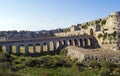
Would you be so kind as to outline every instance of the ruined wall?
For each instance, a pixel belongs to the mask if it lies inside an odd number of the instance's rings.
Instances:
[[[120,58],[119,54],[120,56],[120,51],[115,51],[103,50],[105,51],[101,50],[95,50],[91,49],[89,50],[77,47],[71,46],[70,46],[66,48],[68,53],[67,52],[67,56],[68,56],[72,59],[76,59],[81,62],[88,62],[92,60],[99,62],[105,61],[114,62],[120,63]]]
[[[98,41],[98,42],[100,46],[105,48],[107,46],[105,45],[111,44],[113,45],[111,49],[116,49],[116,51],[118,47],[120,50],[119,46],[120,48],[120,25],[119,27],[120,23],[120,12],[114,12],[109,15],[109,16],[102,19],[95,20],[81,24],[80,27],[80,29],[78,30],[66,32],[59,33],[55,33],[55,36],[60,36],[58,37],[63,36],[67,36],[82,35],[86,34],[90,35],[90,31],[91,29],[93,30],[93,34]],[[117,36],[118,34],[119,32],[119,36]]]

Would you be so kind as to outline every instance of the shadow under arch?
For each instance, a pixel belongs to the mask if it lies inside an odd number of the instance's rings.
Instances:
[[[78,40],[76,39],[74,39],[74,45],[77,46],[78,46]]]
[[[70,39],[69,38],[68,43],[69,47],[71,45],[73,45],[73,41]]]
[[[79,39],[80,47],[83,47],[83,39]]]

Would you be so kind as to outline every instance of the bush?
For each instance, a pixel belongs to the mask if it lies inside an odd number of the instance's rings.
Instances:
[[[94,61],[92,61],[88,64],[90,68],[91,66],[92,68],[93,69],[100,69],[101,67],[101,66],[98,62]]]
[[[60,51],[60,55],[63,55],[67,56],[68,50],[67,49],[63,49]]]
[[[9,69],[10,65],[10,63],[8,62],[4,62],[0,63],[0,69],[4,71]]]
[[[110,70],[111,71],[112,71],[118,66],[114,63],[110,62],[102,62],[101,64],[103,68],[106,68]]]
[[[102,36],[102,34],[98,34],[98,35],[99,40]]]
[[[110,76],[110,70],[108,69],[103,69],[103,71],[102,69],[98,75],[99,76]]]
[[[3,62],[8,61],[8,57],[7,54],[6,54],[2,52],[0,54],[0,62]]]
[[[76,64],[78,68],[79,71],[81,72],[85,70],[85,65],[83,63],[77,62],[76,63]]]

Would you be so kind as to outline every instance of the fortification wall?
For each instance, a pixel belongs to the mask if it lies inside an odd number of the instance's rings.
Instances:
[[[94,60],[98,62],[104,61],[115,62],[120,63],[120,57],[119,54],[120,56],[120,51],[113,51],[107,50],[103,49],[105,50],[101,49],[102,50],[98,49],[99,50],[88,49],[90,50],[81,48],[78,47],[70,46],[66,48],[68,52],[67,55],[68,56],[72,59],[76,59],[81,62],[88,62],[92,60]]]
[[[113,43],[116,45],[111,44],[113,45],[110,46],[114,49],[119,48],[120,50],[120,38],[117,37],[120,37],[120,36],[116,36],[119,34],[120,34],[120,12],[115,12],[111,13],[108,17],[101,19],[95,20],[85,23],[81,24],[80,28],[81,26],[80,30],[67,32],[57,33],[55,33],[55,36],[60,36],[58,37],[63,36],[70,36],[81,35],[86,34],[90,35],[90,31],[91,29],[93,30],[93,34],[98,41],[99,45],[104,48],[110,45],[107,45]],[[101,34],[101,38],[100,36]],[[104,47],[103,45],[104,43]]]

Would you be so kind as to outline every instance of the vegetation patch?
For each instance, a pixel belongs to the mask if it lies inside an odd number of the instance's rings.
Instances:
[[[72,60],[69,58],[65,56],[67,52],[64,48],[59,55],[49,55],[37,57],[33,57],[27,56],[28,57],[23,56],[19,56],[7,54],[3,52],[0,53],[0,76],[119,76],[120,74],[120,64],[114,63],[112,63],[104,61],[101,63],[95,61],[91,61],[85,64],[86,63],[79,62],[76,60]]]

